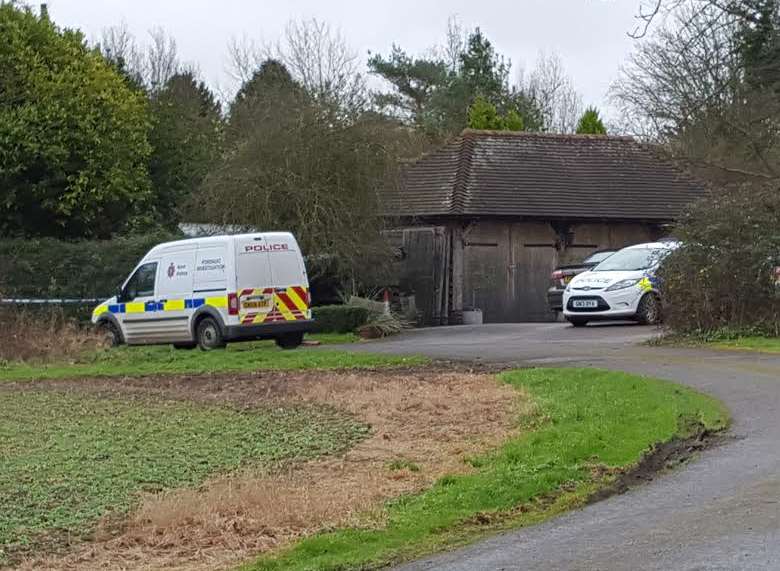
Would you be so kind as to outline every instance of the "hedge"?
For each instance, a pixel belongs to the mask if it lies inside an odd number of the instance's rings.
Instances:
[[[367,323],[369,316],[369,310],[364,307],[360,307],[341,305],[332,305],[312,308],[312,313],[315,320],[315,331],[326,333],[347,333],[352,332],[361,326]]]
[[[24,239],[0,239],[0,294],[4,297],[31,298],[107,298],[114,294],[117,287],[126,278],[143,255],[155,245],[178,237],[160,232],[141,236],[123,237],[105,241],[83,241],[69,242],[48,238]]]

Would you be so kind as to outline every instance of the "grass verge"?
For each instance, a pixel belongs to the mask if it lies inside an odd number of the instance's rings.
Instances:
[[[525,421],[527,430],[494,453],[470,461],[476,469],[472,474],[444,477],[423,494],[403,497],[386,504],[387,524],[380,529],[343,529],[306,538],[281,554],[264,557],[241,568],[246,571],[371,569],[463,543],[497,527],[529,525],[571,507],[581,506],[616,470],[634,467],[655,444],[689,436],[697,425],[713,431],[726,427],[729,414],[718,401],[687,388],[657,380],[627,374],[590,369],[535,369],[503,373],[502,381],[527,391],[539,406],[537,413]]]
[[[650,345],[701,347],[707,348],[748,351],[771,353],[780,353],[780,337],[768,335],[761,331],[753,330],[742,331],[723,329],[706,333],[690,334],[667,333],[649,341]]]
[[[208,476],[245,467],[271,467],[283,461],[312,458],[344,450],[366,436],[369,429],[349,415],[328,407],[291,406],[239,411],[226,407],[153,399],[119,400],[52,391],[0,391],[0,460],[0,566],[5,555],[27,551],[41,544],[59,544],[65,537],[77,538],[91,532],[99,518],[112,514],[122,516],[141,492],[152,492],[201,484]]]
[[[730,340],[717,341],[710,344],[712,346],[721,349],[726,349],[775,353],[780,353],[780,338],[776,337],[764,337],[754,336],[752,337],[742,337]]]
[[[202,374],[224,372],[243,372],[261,370],[351,369],[358,368],[422,365],[428,361],[421,357],[404,357],[353,353],[335,350],[302,348],[292,351],[284,351],[277,348],[272,341],[257,342],[232,344],[223,350],[209,352],[177,350],[170,346],[122,347],[97,351],[71,362],[56,362],[48,364],[14,363],[0,363],[0,381],[113,376],[136,376],[166,374]],[[354,338],[344,335],[311,336],[325,344],[350,343]]]

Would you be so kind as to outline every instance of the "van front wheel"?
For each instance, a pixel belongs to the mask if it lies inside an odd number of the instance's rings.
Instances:
[[[211,317],[204,317],[198,324],[196,333],[197,335],[197,343],[201,350],[208,351],[225,347],[226,343],[222,334],[221,328],[215,319]]]
[[[108,321],[101,321],[97,327],[97,333],[104,341],[107,346],[112,347],[116,347],[122,344],[122,338],[121,334],[115,325]]]
[[[304,336],[304,333],[300,332],[295,333],[287,333],[279,336],[274,339],[278,347],[285,350],[290,350],[298,348],[302,344]]]

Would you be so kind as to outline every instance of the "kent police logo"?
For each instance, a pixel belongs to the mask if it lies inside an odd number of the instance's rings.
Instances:
[[[171,263],[167,270],[167,275],[169,278],[173,278],[175,274],[176,270],[175,264]]]

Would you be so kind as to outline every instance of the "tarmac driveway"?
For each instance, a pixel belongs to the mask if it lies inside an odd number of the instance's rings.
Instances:
[[[559,323],[493,325],[419,330],[391,340],[362,345],[358,350],[429,355],[433,357],[542,366],[585,365],[651,375],[690,385],[722,399],[732,411],[734,440],[705,452],[689,465],[641,487],[532,528],[507,533],[463,549],[404,566],[403,570],[646,570],[780,570],[780,355],[653,347],[639,344],[656,334],[656,329],[631,325],[601,325],[578,329]]]

